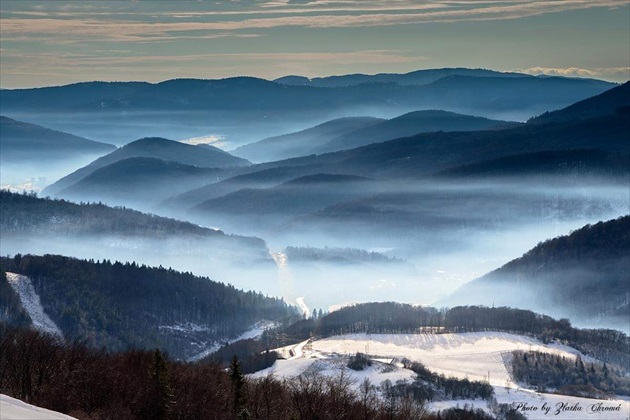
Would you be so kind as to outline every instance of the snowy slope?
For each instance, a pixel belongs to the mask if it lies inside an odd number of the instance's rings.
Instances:
[[[227,343],[232,343],[241,340],[260,338],[265,330],[274,328],[279,325],[273,321],[263,320],[251,326],[247,331],[235,338],[229,338],[217,340],[208,345],[205,349],[187,360],[189,362],[195,362],[200,360],[219,350],[224,345]],[[163,329],[168,327],[159,327]]]
[[[41,304],[40,298],[37,294],[29,278],[19,274],[7,272],[6,275],[9,283],[15,292],[19,295],[22,305],[29,315],[33,322],[34,328],[58,337],[63,339],[63,334],[59,328],[48,316],[45,312]]]
[[[56,412],[28,404],[22,401],[0,393],[0,420],[76,420],[75,418]]]
[[[318,340],[309,340],[276,350],[287,360],[277,360],[273,366],[252,375],[258,377],[272,373],[279,377],[294,377],[304,373],[315,372],[325,375],[334,376],[344,369],[348,356],[360,352],[369,354],[374,362],[371,368],[358,372],[345,370],[355,381],[356,388],[365,377],[376,385],[387,379],[393,382],[400,380],[414,381],[415,373],[391,362],[403,357],[422,363],[431,371],[458,378],[483,381],[488,380],[493,385],[498,403],[514,404],[527,403],[528,408],[537,407],[536,411],[522,411],[529,419],[612,419],[627,420],[630,416],[630,403],[628,399],[602,401],[584,398],[540,393],[522,388],[511,380],[506,364],[514,350],[537,351],[560,355],[573,360],[578,354],[585,361],[593,360],[570,347],[552,344],[547,345],[530,337],[498,332],[479,332],[456,334],[349,334]],[[433,402],[429,406],[434,411],[467,404],[489,411],[485,400],[470,401],[461,400]],[[618,411],[592,413],[593,404],[601,403],[610,408],[618,407]],[[566,408],[577,404],[581,411],[556,411],[563,403]],[[546,402],[549,412],[543,413],[543,406]]]

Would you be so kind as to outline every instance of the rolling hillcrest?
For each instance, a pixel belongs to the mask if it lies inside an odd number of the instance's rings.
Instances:
[[[352,149],[366,145],[426,132],[441,131],[473,131],[506,127],[517,124],[442,111],[428,110],[408,113],[386,121],[368,120],[363,122],[363,127],[359,126],[349,130],[344,129],[337,129],[331,133],[329,127],[335,127],[345,121],[341,120],[331,121],[304,131],[274,138],[264,140],[238,148],[234,152],[255,161],[268,160],[279,160],[306,155],[327,153],[342,150]]]
[[[231,149],[259,139],[306,128],[337,118],[367,115],[389,118],[416,110],[437,109],[495,119],[523,121],[549,110],[559,109],[612,88],[614,84],[595,80],[552,77],[536,77],[522,74],[508,75],[483,71],[438,70],[422,84],[376,83],[363,83],[337,87],[295,86],[248,77],[237,77],[217,80],[177,79],[156,83],[112,83],[92,82],[53,87],[13,90],[4,88],[0,93],[4,113],[17,118],[36,115],[34,122],[87,137],[119,144],[127,143],[131,138],[154,136],[176,138],[192,138],[219,132]],[[59,113],[72,113],[72,118],[58,118]]]

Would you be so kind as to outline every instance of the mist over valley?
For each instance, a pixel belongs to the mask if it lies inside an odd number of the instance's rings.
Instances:
[[[2,89],[2,177],[0,196],[0,331],[6,340],[7,361],[20,359],[22,343],[62,354],[69,352],[111,365],[110,357],[141,359],[196,383],[195,368],[211,369],[210,377],[224,378],[226,369],[249,386],[308,387],[319,383],[333,390],[338,377],[351,402],[361,392],[372,393],[375,413],[393,400],[399,409],[414,395],[412,418],[434,419],[435,412],[460,413],[456,401],[480,401],[485,408],[476,414],[490,419],[516,412],[509,392],[537,394],[546,403],[565,396],[577,405],[594,398],[621,401],[630,393],[627,381],[630,254],[630,84],[463,69],[439,69],[400,74],[355,75],[309,79],[291,75],[273,81],[243,77],[215,80],[177,79],[159,83],[93,82],[46,88]],[[25,400],[53,407],[47,400],[10,391]],[[226,392],[237,402],[239,390],[233,381]],[[192,392],[176,382],[180,400]]]

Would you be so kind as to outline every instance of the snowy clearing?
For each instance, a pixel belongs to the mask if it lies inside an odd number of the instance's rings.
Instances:
[[[3,394],[0,394],[0,419],[3,420],[76,420],[75,418],[56,412],[28,404],[18,399],[13,398]]]
[[[271,373],[280,378],[295,377],[305,373],[318,373],[328,376],[336,376],[343,370],[355,381],[355,389],[367,377],[375,386],[388,379],[394,383],[399,380],[413,381],[416,375],[410,370],[403,368],[395,361],[404,358],[420,362],[433,372],[463,379],[487,381],[494,387],[497,400],[499,404],[521,405],[521,412],[531,419],[585,419],[628,420],[630,416],[630,399],[600,400],[542,393],[522,388],[511,380],[507,365],[513,350],[536,351],[559,355],[573,360],[578,354],[585,361],[593,360],[570,347],[556,344],[545,344],[531,337],[499,332],[477,332],[456,334],[349,334],[318,340],[311,339],[275,350],[287,359],[276,361],[273,366],[250,375],[252,377],[262,377]],[[433,401],[428,407],[435,411],[457,406],[462,407],[466,404],[489,411],[486,401],[482,400]],[[354,371],[346,368],[348,357],[358,352],[369,354],[374,364],[362,371]],[[603,407],[608,411],[598,411]]]
[[[63,335],[60,329],[47,315],[42,307],[40,298],[35,291],[30,279],[26,276],[14,273],[7,272],[6,275],[8,282],[13,289],[19,296],[22,305],[32,320],[34,327],[39,330],[63,339]]]

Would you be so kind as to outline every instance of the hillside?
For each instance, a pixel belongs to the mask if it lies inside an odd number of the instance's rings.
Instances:
[[[216,181],[216,169],[206,168],[181,164],[176,162],[144,157],[142,158],[128,158],[120,160],[96,170],[69,187],[59,192],[56,196],[62,198],[78,201],[102,201],[112,205],[124,205],[131,206],[137,209],[149,209],[154,205],[171,196],[178,191],[187,191]]]
[[[0,410],[7,418],[29,420],[76,420],[76,418],[72,417],[53,411],[41,408],[24,402],[18,399],[10,397],[0,393]]]
[[[494,420],[498,418],[468,407],[445,409],[440,413],[429,413],[419,398],[410,398],[405,395],[392,395],[387,399],[378,398],[378,385],[368,386],[366,396],[355,392],[347,374],[332,378],[314,373],[305,377],[286,380],[272,377],[246,379],[240,371],[240,362],[235,360],[231,369],[223,369],[214,364],[189,364],[176,362],[160,351],[131,351],[115,354],[95,350],[79,345],[71,345],[52,341],[49,337],[25,330],[8,330],[6,340],[0,348],[0,359],[5,374],[1,379],[4,392],[43,407],[52,408],[83,418],[82,413],[108,416],[115,412],[118,418],[158,419],[168,415],[177,418],[228,420],[240,417],[239,412],[251,413],[252,418],[271,419],[310,418],[344,418],[350,420],[358,420],[367,418],[405,420],[461,420],[463,415],[476,420]],[[458,394],[482,391],[486,399],[491,390],[488,385],[467,381],[449,381],[449,388]],[[524,418],[512,416],[517,412],[505,405],[505,411],[515,420]],[[40,418],[70,418],[58,416],[49,417],[40,411]],[[38,380],[28,373],[42,373]],[[3,396],[0,402],[6,407],[7,398]],[[10,403],[25,405],[11,398]],[[390,391],[398,390],[389,382]],[[168,394],[168,400],[163,399],[164,393]],[[29,415],[21,410],[20,415]]]
[[[130,143],[94,161],[88,165],[64,177],[44,190],[44,194],[54,195],[80,181],[99,169],[125,159],[143,157],[175,162],[184,165],[197,166],[203,168],[213,168],[242,166],[250,164],[246,160],[233,156],[228,153],[216,148],[203,148],[161,138],[144,138]]]
[[[613,115],[621,109],[629,107],[630,87],[630,82],[627,82],[622,85],[613,88],[603,93],[576,103],[561,110],[546,113],[537,117],[531,119],[529,123],[537,124],[554,122],[557,123],[573,120],[593,118],[601,117],[607,115]]]
[[[319,154],[341,150],[351,149],[370,144],[426,132],[441,131],[471,131],[507,127],[509,123],[484,118],[458,114],[451,112],[431,110],[408,113],[389,120],[365,119],[348,119],[336,120],[299,132],[263,140],[235,149],[236,153],[256,161],[279,160],[313,154]]]
[[[369,127],[384,121],[384,119],[365,117],[347,117],[333,120],[298,132],[272,137],[239,147],[233,151],[234,154],[244,157],[255,162],[260,162],[285,159],[298,156],[302,156],[310,154],[313,150],[339,136],[359,129]]]
[[[451,306],[465,303],[508,305],[541,311],[556,316],[566,317],[582,324],[609,326],[624,329],[628,328],[627,318],[630,300],[627,288],[630,271],[630,216],[625,216],[617,219],[586,226],[569,234],[543,242],[519,258],[484,276],[465,285],[440,303]]]
[[[302,176],[315,175],[320,172],[315,168],[311,168],[299,166],[294,167],[288,166],[279,166],[233,176],[211,184],[179,194],[164,201],[159,207],[162,210],[167,210],[188,209],[205,201],[223,196],[244,189],[250,189],[269,188]]]
[[[2,160],[11,161],[16,159],[33,160],[43,157],[61,159],[68,159],[78,154],[104,154],[116,149],[113,145],[94,141],[67,133],[50,129],[37,125],[15,120],[4,116],[0,116],[0,147],[2,151]]]
[[[247,188],[232,192],[220,197],[207,200],[191,208],[191,212],[203,220],[214,220],[224,225],[242,229],[246,227],[268,230],[297,216],[311,213],[337,203],[358,198],[373,193],[379,189],[379,183],[369,178],[345,175],[327,174],[316,174],[301,177],[272,187],[264,188]]]
[[[210,343],[236,336],[260,320],[282,320],[294,313],[282,300],[266,297],[259,293],[242,291],[206,278],[163,268],[153,268],[142,265],[104,261],[82,260],[53,255],[37,256],[19,256],[1,259],[2,269],[25,276],[22,281],[31,282],[44,310],[61,330],[66,340],[85,339],[90,346],[115,351],[133,348],[146,349],[160,348],[176,358],[187,358],[201,351]]]
[[[314,149],[313,153],[317,154],[357,148],[366,145],[427,132],[476,131],[509,127],[516,124],[507,122],[437,110],[429,110],[425,111],[414,111],[364,129],[359,129],[347,134],[338,136],[322,146]]]
[[[608,152],[630,153],[630,145],[627,141],[629,129],[630,114],[617,114],[612,116],[554,124],[527,124],[519,127],[487,131],[424,133],[408,137],[372,144],[354,149],[263,164],[248,168],[248,172],[283,166],[294,166],[317,167],[322,172],[333,172],[375,177],[398,178],[413,177],[462,165],[513,155],[549,150],[591,149],[596,148]]]
[[[526,351],[541,358],[543,354],[551,361],[556,356],[569,367],[578,366],[581,361],[590,365],[590,375],[574,375],[547,364],[548,377],[565,385],[559,393],[578,396],[625,395],[630,394],[630,381],[627,377],[629,354],[628,349],[629,339],[624,333],[612,330],[590,330],[573,328],[567,319],[557,320],[531,311],[500,307],[470,306],[438,309],[392,302],[354,304],[329,313],[315,313],[309,318],[264,334],[259,341],[248,340],[232,343],[208,358],[226,364],[235,353],[245,366],[254,368],[252,377],[263,377],[270,373],[287,378],[318,372],[325,376],[333,376],[346,367],[348,376],[360,379],[354,384],[357,389],[366,377],[376,385],[380,383],[382,393],[388,388],[381,383],[388,379],[395,385],[397,379],[408,379],[402,387],[417,386],[413,394],[427,402],[444,401],[450,399],[482,399],[482,388],[475,387],[475,381],[492,385],[498,399],[504,394],[537,386],[520,377],[513,376],[512,365],[522,370],[520,360],[512,360],[513,354]],[[279,354],[279,360],[262,366],[260,355],[266,347]],[[585,382],[593,386],[581,389],[586,394],[579,394],[579,386]],[[537,392],[545,392],[544,387],[538,387]]]
[[[277,349],[286,359],[277,360],[272,366],[249,375],[252,379],[261,379],[269,375],[290,380],[304,376],[315,379],[312,371],[325,378],[337,378],[343,373],[357,394],[363,396],[369,393],[369,384],[373,387],[372,392],[386,399],[398,395],[410,395],[415,401],[423,401],[429,412],[470,405],[485,413],[489,417],[453,416],[453,419],[477,418],[546,419],[546,414],[538,412],[523,414],[525,409],[504,417],[499,414],[501,406],[515,408],[517,402],[540,407],[543,403],[554,408],[563,403],[587,407],[593,404],[593,399],[565,394],[573,388],[579,389],[580,385],[568,375],[558,375],[569,383],[554,392],[517,381],[512,372],[512,355],[528,351],[551,364],[551,359],[572,368],[575,363],[589,368],[589,389],[612,406],[620,408],[620,412],[606,412],[597,417],[616,420],[630,409],[630,404],[623,397],[597,390],[590,382],[602,388],[619,384],[625,395],[630,383],[620,370],[614,370],[570,347],[552,343],[545,343],[527,336],[491,331],[474,333],[440,334],[348,334],[321,339],[316,337],[298,344]],[[577,418],[574,412],[552,411],[554,418],[573,420]],[[548,365],[544,373],[551,377],[554,366]],[[601,379],[614,377],[607,382]]]
[[[457,167],[438,172],[435,176],[441,178],[480,178],[536,176],[560,175],[582,181],[589,177],[606,177],[612,179],[616,179],[620,182],[626,182],[630,173],[630,155],[619,153],[610,153],[595,149],[582,150],[545,151],[504,157]]]
[[[145,261],[152,259],[155,265],[177,254],[183,262],[183,256],[201,255],[211,269],[216,269],[222,264],[232,262],[252,264],[270,259],[265,242],[257,238],[229,235],[217,229],[204,228],[190,223],[144,213],[124,208],[114,208],[99,204],[76,204],[61,200],[42,199],[35,196],[0,191],[0,229],[3,253],[29,252],[33,253],[60,252],[76,253],[86,258],[111,258],[114,254],[119,259],[139,258]]]

